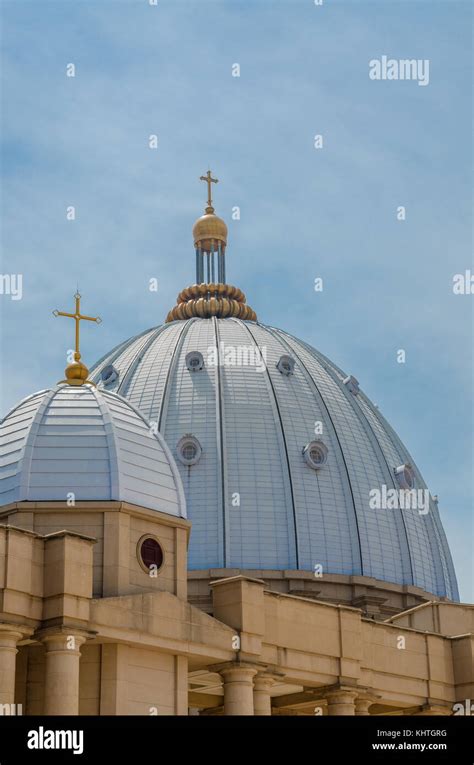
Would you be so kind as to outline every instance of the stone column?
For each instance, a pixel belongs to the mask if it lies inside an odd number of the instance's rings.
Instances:
[[[270,691],[276,679],[271,675],[264,673],[258,673],[254,679],[254,688],[253,692],[254,714],[256,716],[266,715],[268,716],[272,714],[271,707],[271,700]]]
[[[357,697],[357,693],[353,691],[340,689],[325,693],[327,701],[328,715],[343,716],[355,715],[355,698]]]
[[[369,710],[370,706],[375,702],[369,698],[360,696],[355,699],[355,715],[371,715]]]
[[[45,646],[46,652],[46,659],[44,705],[44,715],[79,715],[79,682],[80,646],[86,641],[86,636],[79,633],[63,631],[54,633],[44,634],[40,638]]]
[[[16,629],[14,625],[8,625],[4,624],[0,626],[0,704],[14,704],[15,682],[17,643],[25,637],[23,633]]]
[[[225,716],[244,715],[254,716],[253,686],[253,678],[257,674],[257,670],[253,668],[237,665],[221,669],[219,671],[224,681],[224,712]]]

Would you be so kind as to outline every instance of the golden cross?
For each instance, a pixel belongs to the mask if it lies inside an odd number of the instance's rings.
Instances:
[[[75,352],[74,357],[77,362],[81,357],[79,349],[79,329],[81,320],[86,320],[101,323],[100,317],[92,317],[80,314],[80,302],[81,296],[78,292],[74,295],[75,301],[75,313],[69,313],[56,310],[52,311],[54,316],[60,316],[72,318],[75,320]]]
[[[212,178],[210,169],[209,171],[208,169],[206,176],[201,176],[200,179],[201,180],[206,182],[208,186],[208,206],[210,207],[212,206],[211,189],[211,184],[213,183],[217,183],[219,179]]]

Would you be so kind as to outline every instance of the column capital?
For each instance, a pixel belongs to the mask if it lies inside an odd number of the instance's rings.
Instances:
[[[257,669],[251,666],[237,665],[233,665],[222,668],[219,672],[224,679],[226,683],[234,681],[242,682],[242,681],[251,683],[257,673]]]
[[[370,715],[369,709],[373,704],[375,700],[374,698],[371,698],[365,695],[359,695],[355,700],[355,715],[361,716],[364,715]]]
[[[97,631],[91,631],[75,628],[68,628],[64,626],[59,627],[50,627],[40,630],[35,633],[35,637],[39,642],[43,643],[48,653],[55,651],[61,652],[65,651],[70,652],[79,652],[80,647],[88,640],[92,639],[97,635]]]
[[[313,690],[322,698],[331,697],[336,694],[345,693],[353,694],[354,698],[366,692],[366,688],[360,688],[354,685],[346,685],[342,683],[336,683],[330,686],[316,687]]]
[[[355,700],[355,714],[359,716],[364,715],[370,715],[370,707],[382,699],[381,694],[376,693],[368,688],[361,688],[358,693],[357,697]]]
[[[6,640],[14,640],[16,643],[29,637],[34,633],[34,629],[28,626],[20,624],[1,622],[0,625],[0,643]]]
[[[263,691],[270,690],[276,681],[275,677],[267,675],[266,673],[257,673],[254,677],[254,686],[255,690],[259,691]]]
[[[41,642],[46,641],[50,638],[65,636],[83,637],[86,640],[94,638],[98,633],[97,631],[85,629],[81,627],[63,625],[58,626],[50,626],[37,630],[34,634],[34,638]]]
[[[344,686],[340,685],[332,688],[329,688],[321,695],[326,698],[328,709],[328,715],[355,715],[355,701],[358,695],[358,689],[351,686]]]
[[[252,670],[255,676],[259,671],[265,671],[265,667],[252,662],[240,661],[231,661],[222,663],[208,666],[209,671],[215,672],[222,675],[226,672],[242,669],[240,670]]]
[[[265,686],[271,687],[275,682],[282,681],[286,674],[277,670],[268,668],[268,669],[263,668],[258,670],[256,675],[254,678],[254,685],[259,684],[262,688]]]
[[[219,673],[223,679],[224,693],[224,715],[254,715],[253,691],[253,679],[258,671],[259,667],[253,664],[244,662],[226,662],[228,663],[213,666],[208,668]]]
[[[333,701],[337,704],[341,699],[341,703],[344,703],[343,699],[349,702],[357,700],[358,694],[356,690],[350,689],[346,689],[340,688],[332,691],[328,691],[324,693],[324,697]]]

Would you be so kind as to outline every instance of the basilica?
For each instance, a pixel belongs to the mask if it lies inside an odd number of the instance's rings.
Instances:
[[[474,697],[474,606],[460,603],[455,572],[438,505],[406,447],[350,371],[344,371],[308,343],[261,321],[240,288],[226,280],[227,226],[214,210],[212,192],[217,179],[206,173],[207,205],[193,227],[195,281],[180,292],[164,323],[123,341],[88,369],[80,352],[80,327],[99,318],[83,314],[79,293],[70,311],[54,311],[67,328],[75,324],[75,353],[63,380],[20,401],[1,422],[0,505],[0,714],[40,715],[453,715]],[[389,507],[370,501],[376,493],[401,497]],[[406,504],[403,492],[423,497],[423,512]]]

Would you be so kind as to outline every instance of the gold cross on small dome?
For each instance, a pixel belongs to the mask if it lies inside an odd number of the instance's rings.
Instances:
[[[212,207],[211,184],[214,183],[218,183],[218,179],[214,178],[212,178],[211,172],[212,171],[208,170],[206,176],[202,176],[201,175],[200,180],[206,182],[208,186],[208,207]]]
[[[80,309],[80,304],[81,296],[79,292],[74,295],[75,301],[75,313],[70,313],[57,310],[52,311],[55,317],[61,316],[71,318],[75,320],[75,343],[74,362],[68,365],[65,371],[67,380],[60,381],[60,383],[67,383],[71,385],[82,385],[86,382],[92,384],[87,378],[89,371],[85,365],[80,361],[81,357],[79,348],[80,340],[80,322],[84,320],[101,323],[101,317],[93,317],[81,314]]]

